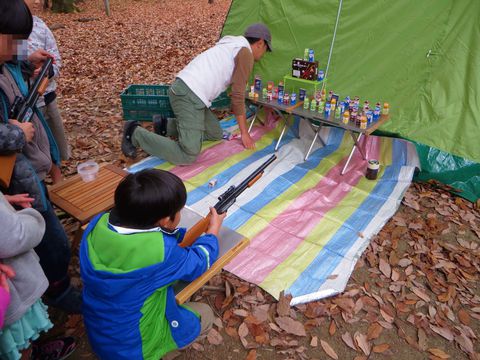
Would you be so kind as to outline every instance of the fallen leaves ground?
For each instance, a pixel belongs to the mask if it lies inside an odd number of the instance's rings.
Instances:
[[[186,350],[171,356],[180,359],[372,359],[479,359],[480,346],[477,337],[480,332],[480,291],[478,282],[480,270],[480,213],[469,203],[429,184],[414,184],[409,189],[398,212],[372,241],[359,261],[344,293],[332,298],[295,307],[289,307],[289,296],[282,296],[278,302],[262,290],[227,273],[220,274],[194,296],[194,300],[210,303],[216,314],[215,325],[205,340],[195,343]],[[86,0],[80,4],[81,12],[73,14],[38,13],[53,29],[63,57],[64,65],[59,86],[59,99],[73,155],[62,169],[67,176],[74,173],[78,162],[92,158],[99,162],[123,164],[119,149],[122,118],[119,93],[129,84],[170,82],[176,73],[194,56],[214,43],[218,38],[230,1],[216,0],[210,5],[207,0],[162,1],[144,0],[111,0],[112,17],[105,17],[101,1]],[[80,346],[72,359],[92,358],[80,316],[66,316],[57,312],[51,312],[56,326],[50,335],[65,332],[79,337]],[[79,284],[77,256],[72,259],[73,281]],[[62,220],[70,234],[76,229],[77,224],[68,217]]]

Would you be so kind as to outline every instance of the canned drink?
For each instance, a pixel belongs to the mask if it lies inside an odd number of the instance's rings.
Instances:
[[[342,117],[342,121],[344,124],[348,124],[350,120],[350,114],[349,110],[345,110]]]
[[[364,111],[368,111],[369,107],[369,101],[367,100],[364,101],[363,109]]]
[[[306,90],[302,88],[300,88],[299,91],[299,99],[300,101],[304,101],[306,96]]]
[[[283,98],[283,104],[287,105],[289,104],[290,96],[289,98],[289,93],[285,92]]]
[[[283,90],[281,92],[279,89],[278,94],[278,100],[277,98],[278,104],[283,104],[283,99],[284,95]]]
[[[336,100],[335,98],[331,98],[330,102],[331,106],[331,110],[334,111],[336,110]]]
[[[314,62],[314,51],[313,49],[309,49],[308,56],[308,61],[310,62]]]
[[[278,86],[278,90],[284,92],[284,86],[283,82],[279,82]]]
[[[362,114],[360,118],[360,128],[362,129],[366,129],[367,127],[367,118],[365,114]]]
[[[340,109],[340,113],[343,114],[345,111],[345,104],[346,103],[342,102],[339,104],[341,105],[336,108]]]
[[[309,48],[305,48],[304,53],[304,59],[305,61],[309,59],[309,50],[310,50]]]
[[[261,78],[258,74],[257,76],[256,74],[254,83],[255,91],[256,91],[260,92],[262,89],[262,83]]]
[[[389,103],[385,102],[383,106],[382,115],[388,115],[389,113]]]
[[[341,108],[339,105],[337,108],[336,106],[335,113],[335,118],[337,118],[337,119],[341,117]]]
[[[367,123],[369,124],[373,122],[373,112],[372,110],[368,110],[366,113]]]
[[[377,121],[379,119],[380,115],[380,111],[381,111],[379,107],[378,110],[376,106],[375,109],[373,112],[373,121]]]
[[[296,101],[297,97],[295,92],[293,92],[290,97],[290,104],[292,105],[296,105]]]
[[[321,91],[321,97],[325,102],[326,96],[326,91],[324,87]]]
[[[320,112],[324,111],[325,107],[325,103],[321,98],[318,102],[318,112]]]
[[[273,95],[272,91],[267,91],[267,101],[272,101],[273,99]]]
[[[303,107],[304,110],[308,110],[310,107],[310,101],[308,97],[307,96],[304,100]]]
[[[331,109],[331,105],[328,101],[325,105],[324,114],[326,118],[330,117]]]
[[[318,70],[317,81],[323,81],[324,79],[324,71],[322,70]]]

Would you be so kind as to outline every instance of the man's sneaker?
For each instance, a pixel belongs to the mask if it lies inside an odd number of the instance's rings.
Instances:
[[[137,126],[141,124],[137,121],[126,121],[124,125],[123,134],[122,138],[121,149],[123,153],[126,157],[134,158],[137,156],[137,152],[135,146],[131,143],[133,133]]]
[[[82,295],[80,291],[70,286],[59,296],[54,298],[47,296],[44,297],[45,303],[49,306],[55,307],[65,311],[69,314],[82,314]]]
[[[168,120],[166,116],[160,115],[154,115],[153,118],[153,124],[154,132],[159,135],[164,136],[168,135],[167,134],[167,124]]]
[[[32,346],[32,352],[31,359],[36,360],[60,360],[65,359],[73,353],[76,347],[76,343],[74,337],[65,337],[54,340],[48,341],[38,345],[34,343]]]

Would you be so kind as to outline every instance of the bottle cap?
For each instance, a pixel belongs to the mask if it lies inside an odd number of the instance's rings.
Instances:
[[[368,169],[374,170],[378,170],[380,166],[379,161],[375,159],[372,159],[368,161]]]

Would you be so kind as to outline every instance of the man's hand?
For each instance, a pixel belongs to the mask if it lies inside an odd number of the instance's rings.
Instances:
[[[211,214],[209,227],[208,228],[206,232],[208,234],[213,234],[217,236],[218,236],[220,228],[227,213],[218,214],[215,208],[214,207],[210,207],[210,214]]]
[[[22,130],[25,136],[26,140],[27,143],[31,141],[33,139],[35,131],[33,124],[30,122],[26,122],[22,123],[16,120],[10,118],[9,123],[18,127]]]
[[[42,49],[39,49],[34,52],[28,56],[28,60],[37,68],[41,67],[43,63],[46,59],[50,57],[50,58],[54,59],[54,56],[48,52]]]
[[[243,144],[245,148],[252,150],[255,149],[255,142],[251,137],[248,132],[246,132],[240,136]]]
[[[30,197],[28,193],[22,193],[24,194],[8,195],[4,195],[6,199],[11,205],[15,205],[19,206],[23,208],[30,208],[32,207],[32,203],[35,199]]]

